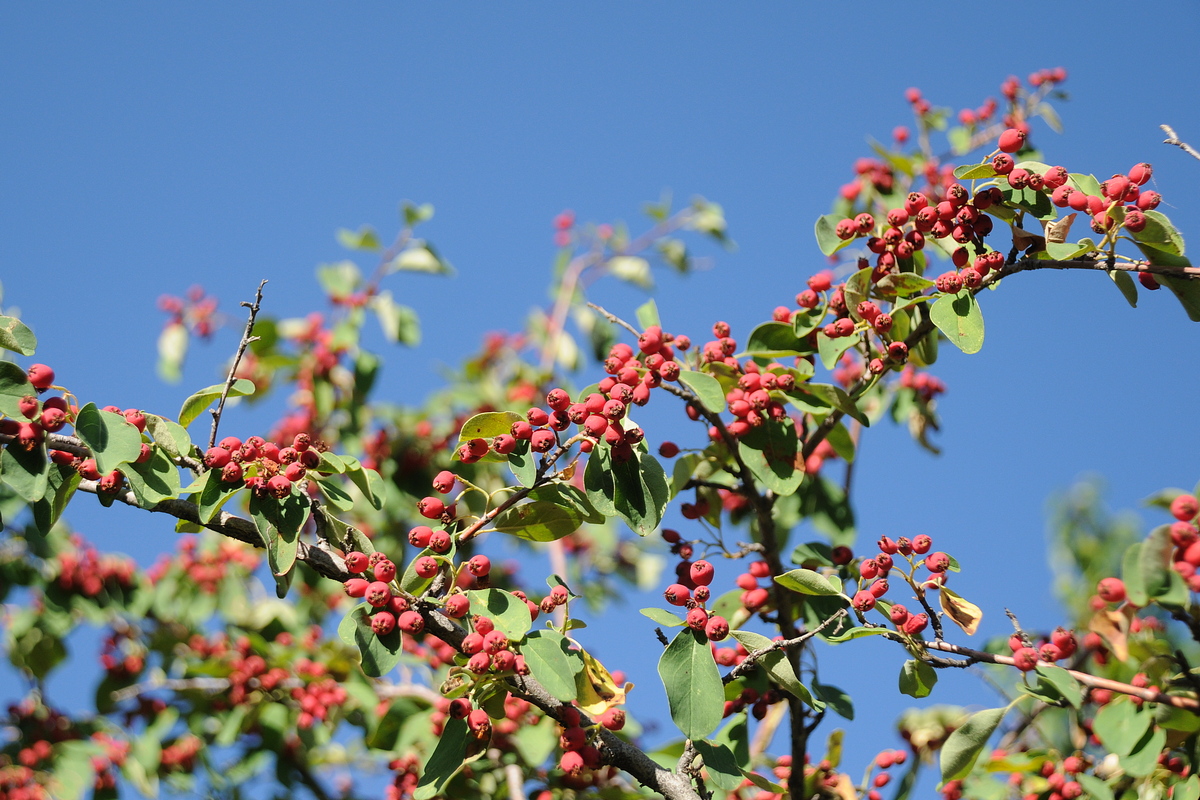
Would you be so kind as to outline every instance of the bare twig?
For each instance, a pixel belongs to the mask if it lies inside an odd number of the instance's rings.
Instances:
[[[1200,153],[1188,144],[1180,140],[1173,129],[1169,125],[1163,124],[1159,127],[1167,134],[1168,138],[1164,140],[1164,143],[1177,146],[1196,159],[1200,159]]]
[[[1065,670],[1080,683],[1091,688],[1103,689],[1140,698],[1148,702],[1163,704],[1200,714],[1200,701],[1196,698],[1166,694],[1155,689],[1136,687],[1129,684],[1100,677],[1072,669]],[[944,642],[934,642],[928,641],[923,643],[925,647],[964,656],[969,660],[965,662],[958,662],[953,666],[966,666],[972,663],[989,663],[1013,666],[1015,661],[1012,657],[992,654]],[[888,635],[894,640],[903,641],[902,637]],[[935,662],[933,666],[941,666]]]
[[[750,653],[736,666],[722,678],[723,683],[727,684],[744,674],[754,667],[758,661],[770,653],[800,645],[812,638],[834,622],[847,616],[847,609],[843,608],[823,621],[815,628],[791,639],[775,641],[770,645]]]
[[[174,692],[196,690],[214,692],[219,692],[228,689],[231,684],[227,678],[205,677],[195,677],[183,679],[153,679],[132,685],[112,692],[111,697],[114,702],[121,702],[153,690],[164,689]]]
[[[210,449],[215,445],[219,424],[225,403],[236,379],[236,374],[238,367],[248,345],[259,338],[252,335],[255,319],[260,307],[262,296],[262,290],[268,280],[263,279],[257,288],[255,300],[252,304],[243,301],[240,305],[249,309],[247,324],[236,353],[230,367],[223,391],[218,401],[217,407],[211,412],[213,419],[208,447]]]
[[[611,323],[620,325],[630,332],[634,337],[640,337],[642,334],[629,323],[596,303],[588,302],[587,306],[598,312],[607,319]]]

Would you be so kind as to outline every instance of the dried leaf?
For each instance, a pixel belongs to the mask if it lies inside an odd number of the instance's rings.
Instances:
[[[584,650],[579,650],[585,668],[576,677],[579,707],[590,715],[595,716],[603,713],[612,707],[624,704],[627,692],[633,689],[633,683],[628,683],[623,686],[618,686],[606,668],[596,659]]]
[[[939,590],[940,598],[940,604],[943,610],[966,634],[971,635],[975,634],[982,617],[982,611],[976,606],[947,588],[943,587]]]
[[[1021,228],[1013,227],[1013,241],[1014,247],[1020,250],[1045,250],[1046,238],[1029,232]]]
[[[1118,661],[1126,661],[1129,655],[1127,641],[1128,619],[1118,611],[1103,609],[1094,614],[1088,625],[1089,630],[1098,634],[1106,643]]]
[[[1052,243],[1065,243],[1071,227],[1074,221],[1078,215],[1075,212],[1057,220],[1049,220],[1044,222],[1045,236],[1047,242]]]

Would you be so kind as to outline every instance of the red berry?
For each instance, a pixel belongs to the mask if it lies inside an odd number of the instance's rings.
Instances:
[[[34,364],[29,367],[27,373],[28,377],[33,386],[40,391],[48,389],[53,385],[55,378],[54,370],[48,366],[43,364]]]
[[[470,573],[478,577],[486,576],[490,573],[491,565],[490,559],[484,555],[476,555],[467,562],[467,568]]]
[[[456,477],[451,471],[443,470],[436,475],[432,484],[436,491],[443,494],[449,493],[453,488],[456,481]]]
[[[408,535],[408,542],[415,547],[423,549],[429,546],[430,539],[433,532],[431,528],[422,525],[412,528]]]
[[[1019,670],[1028,672],[1036,668],[1038,660],[1038,652],[1031,647],[1021,647],[1012,656],[1014,664]]]
[[[1189,521],[1195,518],[1200,511],[1200,504],[1195,496],[1188,494],[1181,494],[1174,499],[1170,505],[1170,512],[1177,520],[1185,522]]]
[[[1111,603],[1119,603],[1125,600],[1126,596],[1126,592],[1124,584],[1119,578],[1109,577],[1099,581],[1097,588],[1097,594],[1105,601]]]
[[[705,560],[699,560],[692,563],[689,569],[689,572],[692,582],[699,586],[708,586],[712,581],[715,571],[713,565],[709,562]]]
[[[378,581],[369,582],[365,592],[365,597],[368,603],[377,608],[385,606],[390,600],[392,596],[391,591],[386,582]]]
[[[411,635],[418,635],[425,629],[424,620],[418,612],[410,610],[402,613],[397,620],[397,626],[403,631]]]
[[[1019,151],[1024,146],[1027,137],[1025,132],[1016,128],[1009,128],[1002,133],[999,139],[998,146],[1001,151],[1005,153],[1013,153]]]
[[[377,611],[371,617],[371,627],[373,632],[378,636],[383,636],[389,634],[395,629],[397,622],[396,618],[390,611]]]
[[[369,583],[368,581],[362,578],[350,578],[345,582],[344,587],[347,595],[353,598],[360,598],[365,596]]]
[[[357,551],[353,551],[345,555],[345,562],[347,570],[352,573],[357,574],[363,573],[368,567],[368,558],[366,554]]]
[[[445,505],[442,500],[436,497],[430,496],[424,498],[417,503],[418,512],[424,517],[428,519],[437,519],[441,517],[445,510]]]
[[[378,562],[374,567],[373,574],[377,580],[387,583],[394,579],[396,574],[396,566],[391,560],[384,560]]]
[[[534,430],[530,439],[530,448],[535,452],[547,452],[555,446],[557,440],[554,432],[546,429]]]
[[[691,592],[687,587],[680,584],[671,584],[664,592],[664,596],[668,603],[677,606],[683,606],[687,601],[691,599]]]
[[[720,616],[715,615],[709,617],[704,628],[705,633],[708,639],[712,641],[720,641],[726,638],[729,634],[729,625],[726,619]]]
[[[469,598],[463,594],[454,594],[447,598],[445,602],[444,609],[445,613],[452,618],[459,619],[465,617],[469,610]]]
[[[703,631],[708,623],[709,616],[707,611],[699,607],[691,608],[686,617],[686,624],[693,629]]]
[[[430,556],[423,556],[415,561],[413,565],[414,572],[420,577],[426,579],[431,578],[438,573],[438,564],[437,560]]]

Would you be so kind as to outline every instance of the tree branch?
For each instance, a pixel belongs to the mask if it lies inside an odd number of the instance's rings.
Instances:
[[[1167,134],[1168,138],[1164,140],[1164,143],[1177,146],[1196,159],[1200,159],[1200,153],[1185,142],[1180,140],[1173,129],[1169,125],[1163,124],[1159,127]]]
[[[229,370],[223,391],[218,401],[217,408],[211,412],[213,419],[208,447],[209,450],[215,445],[218,428],[225,403],[236,379],[236,371],[248,345],[259,338],[252,335],[255,319],[260,308],[263,287],[268,282],[265,278],[259,283],[254,303],[241,302],[241,306],[250,309],[246,327]]]

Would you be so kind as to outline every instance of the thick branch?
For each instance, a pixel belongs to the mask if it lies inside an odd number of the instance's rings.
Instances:
[[[147,510],[157,513],[163,513],[204,527],[217,533],[260,548],[266,548],[255,523],[222,510],[208,523],[201,523],[198,508],[193,502],[175,498],[162,501]],[[298,544],[297,560],[305,562],[319,574],[343,583],[352,576],[345,568],[344,562],[324,541],[313,545],[301,540]],[[124,491],[115,496],[116,500],[130,506],[141,508],[132,492]],[[82,480],[77,490],[98,495],[98,482]]]
[[[621,739],[614,733],[600,726],[599,731],[606,762],[628,773],[646,787],[663,795],[670,800],[701,800],[687,778],[660,766],[652,760],[639,748]],[[515,676],[508,679],[510,693],[536,706],[549,716],[561,722],[566,708],[571,707],[555,698],[532,676]],[[426,624],[425,630],[459,650],[466,632],[435,608],[425,607],[420,609]],[[587,726],[591,722],[585,718],[583,722]]]

